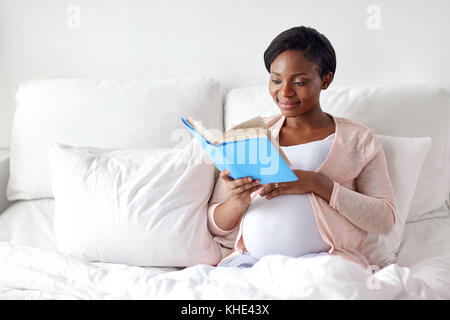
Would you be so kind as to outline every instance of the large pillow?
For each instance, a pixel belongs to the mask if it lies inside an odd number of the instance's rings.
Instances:
[[[58,143],[50,143],[48,151],[52,186],[55,199],[54,232],[58,250],[87,260],[142,266],[157,266],[184,267],[199,264],[216,264],[221,258],[221,253],[218,245],[213,239],[207,228],[207,204],[213,189],[214,166],[205,156],[197,142],[193,141],[183,148],[131,149],[106,149],[70,146]]]
[[[407,221],[415,221],[427,218],[445,216],[449,213],[450,199],[450,99],[447,90],[433,85],[423,84],[338,86],[334,84],[320,94],[320,102],[323,110],[334,115],[364,124],[379,134],[402,137],[429,137],[434,141],[425,161],[417,185],[408,216]],[[233,89],[227,92],[224,109],[224,119],[225,129],[258,115],[263,116],[269,116],[280,112],[268,91],[267,87],[247,87]]]
[[[201,119],[204,125],[210,128],[223,129],[222,115],[223,101],[223,94],[221,85],[212,79],[200,78],[172,79],[57,79],[29,81],[21,84],[16,96],[17,105],[14,116],[10,153],[10,175],[7,190],[7,196],[10,201],[22,199],[26,200],[53,197],[48,169],[47,146],[49,142],[57,142],[69,145],[91,146],[102,148],[167,148],[176,146],[185,134],[190,135],[183,127],[179,117],[187,115]]]
[[[363,253],[368,259],[370,264],[382,267],[395,262],[396,258],[401,242],[407,217],[420,173],[425,159],[432,145],[432,140],[428,137],[411,138],[405,137],[397,137],[382,135],[377,135],[377,139],[381,142],[385,155],[390,178],[394,192],[394,200],[396,208],[396,223],[392,232],[387,235],[368,234],[365,241]]]

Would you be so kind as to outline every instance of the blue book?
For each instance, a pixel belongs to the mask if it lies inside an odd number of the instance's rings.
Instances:
[[[218,136],[211,131],[203,127],[200,123],[189,117],[183,118],[181,119],[195,139],[199,142],[202,148],[207,154],[220,172],[228,168],[231,177],[235,179],[250,176],[254,179],[260,179],[260,184],[295,181],[299,179],[290,168],[291,164],[279,146],[277,142],[271,139],[270,133],[261,117],[257,117],[249,120],[234,127]]]

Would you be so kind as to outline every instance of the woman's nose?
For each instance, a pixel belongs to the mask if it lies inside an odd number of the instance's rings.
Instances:
[[[288,97],[289,97],[295,94],[294,90],[289,85],[285,85],[283,86],[282,86],[281,90],[280,90],[283,95],[283,96]]]

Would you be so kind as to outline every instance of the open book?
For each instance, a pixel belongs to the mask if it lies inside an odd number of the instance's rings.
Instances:
[[[197,121],[189,117],[181,119],[195,139],[200,143],[203,149],[208,155],[219,170],[228,169],[231,177],[235,179],[250,176],[254,179],[260,179],[260,184],[294,181],[298,180],[297,177],[289,167],[291,164],[281,149],[276,141],[271,138],[270,132],[261,117],[253,118],[238,125],[219,135],[215,135],[212,130],[208,130]]]

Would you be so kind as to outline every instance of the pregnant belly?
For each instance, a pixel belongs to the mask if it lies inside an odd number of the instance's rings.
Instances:
[[[329,250],[330,246],[323,241],[318,230],[317,225],[311,205],[307,194],[296,194],[294,195],[282,195],[269,200],[259,196],[256,197],[252,202],[243,218],[243,229],[242,234],[244,243],[247,250],[252,256],[259,258],[269,254],[279,254],[296,257],[311,253],[317,253]]]

